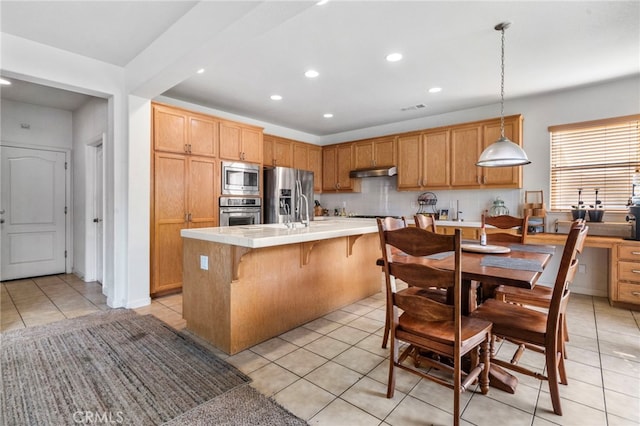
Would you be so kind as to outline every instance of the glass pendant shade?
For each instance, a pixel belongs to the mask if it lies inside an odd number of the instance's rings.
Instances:
[[[482,153],[476,165],[482,167],[506,167],[524,165],[531,163],[523,149],[518,145],[507,138],[503,136],[485,149]]]

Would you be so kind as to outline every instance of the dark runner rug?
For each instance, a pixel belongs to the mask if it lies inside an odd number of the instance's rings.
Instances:
[[[0,339],[1,373],[2,391],[0,395],[0,424],[11,425],[135,424],[140,425],[158,425],[183,415],[184,424],[191,424],[189,412],[203,404],[203,412],[193,411],[195,425],[208,412],[212,415],[221,415],[220,422],[210,416],[205,424],[225,424],[224,411],[215,400],[220,396],[223,406],[232,406],[225,402],[237,387],[241,396],[252,392],[246,384],[250,378],[186,335],[178,332],[151,315],[141,316],[132,311],[117,309],[36,327],[2,333]],[[257,405],[271,408],[293,418],[294,423],[300,420],[267,398],[254,391],[255,398],[268,401]],[[238,416],[236,420],[242,418],[242,412],[233,412]]]

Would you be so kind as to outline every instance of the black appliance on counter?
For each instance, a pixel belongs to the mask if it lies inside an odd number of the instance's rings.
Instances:
[[[629,205],[629,213],[627,217],[627,221],[631,223],[632,227],[631,239],[633,240],[640,241],[640,226],[638,225],[638,221],[640,218],[640,205]]]

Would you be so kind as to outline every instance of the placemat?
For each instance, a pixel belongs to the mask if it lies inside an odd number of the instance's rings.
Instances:
[[[454,254],[453,250],[448,252],[446,252],[436,253],[425,257],[428,259],[439,260],[440,260],[444,259]]]
[[[527,245],[519,244],[513,244],[510,246],[512,250],[519,251],[539,253],[548,254],[554,254],[556,249],[555,246],[549,245],[535,245],[531,244]]]
[[[535,260],[506,257],[494,256],[484,256],[481,261],[481,266],[487,266],[504,268],[509,269],[515,269],[539,272],[543,271],[541,263]]]

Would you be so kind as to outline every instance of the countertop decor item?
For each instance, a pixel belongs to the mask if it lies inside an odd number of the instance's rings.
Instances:
[[[496,25],[494,29],[501,32],[501,127],[500,125],[501,134],[500,138],[483,151],[476,165],[482,167],[509,167],[530,164],[531,162],[522,148],[517,144],[511,141],[505,136],[504,129],[504,72],[505,30],[510,26],[510,22],[503,22]]]
[[[602,222],[604,213],[605,212],[604,207],[601,200],[598,199],[599,188],[595,188],[595,201],[594,205],[589,205],[590,209],[588,211],[589,221],[594,222]]]
[[[509,209],[505,206],[504,202],[500,197],[496,197],[491,208],[490,207],[489,215],[492,217],[500,216],[505,215],[509,215]]]
[[[431,192],[423,192],[418,198],[418,202],[419,208],[417,214],[427,213],[431,213],[435,214],[439,212],[436,210],[437,201],[437,197],[435,193]],[[430,209],[432,211],[427,211]]]

